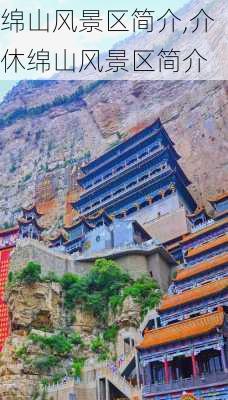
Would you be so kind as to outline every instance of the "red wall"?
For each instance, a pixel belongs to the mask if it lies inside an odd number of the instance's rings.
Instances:
[[[9,334],[9,319],[7,306],[4,301],[4,288],[7,280],[9,267],[10,255],[12,248],[6,248],[8,249],[4,249],[0,250],[0,351],[1,351],[5,341]]]

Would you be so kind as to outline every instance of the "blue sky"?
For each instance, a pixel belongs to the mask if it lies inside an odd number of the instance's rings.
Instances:
[[[39,8],[42,10],[46,10],[50,12],[57,9],[73,9],[80,14],[83,9],[98,9],[104,12],[109,9],[125,9],[134,11],[135,8],[142,10],[146,8],[156,11],[156,13],[161,15],[169,8],[174,11],[180,8],[189,1],[187,0],[162,0],[158,1],[148,0],[142,0],[138,1],[134,0],[86,0],[82,1],[64,0],[33,0],[32,2],[29,0],[8,0],[7,2],[4,0],[0,0],[0,15],[2,15],[5,9],[12,11],[16,9],[31,12]],[[101,50],[105,50],[114,44],[120,38],[116,37],[106,37],[102,36],[99,44],[99,38],[96,38],[96,43]],[[0,80],[0,102],[5,95],[16,83],[16,81],[6,81]],[[83,44],[85,45],[87,39],[85,39]],[[90,47],[91,45],[91,36],[90,38]],[[0,50],[1,48],[1,39],[0,41]]]

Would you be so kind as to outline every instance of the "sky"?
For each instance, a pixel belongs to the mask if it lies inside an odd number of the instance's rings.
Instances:
[[[98,9],[102,12],[113,9],[114,10],[129,10],[133,12],[136,8],[143,11],[146,7],[150,10],[155,10],[157,14],[163,15],[170,7],[172,11],[176,11],[189,1],[187,0],[162,0],[158,1],[150,0],[142,0],[138,1],[134,0],[85,0],[83,1],[67,0],[0,0],[0,20],[2,24],[2,15],[6,8],[8,12],[13,11],[16,9],[26,12],[31,12],[40,8],[43,11],[52,12],[57,9],[72,9],[81,14],[82,10],[94,10]],[[3,48],[5,49],[7,41],[7,47],[14,48],[22,43],[30,48],[32,47],[32,36],[28,33],[23,33],[19,36],[15,37],[8,34],[8,31],[0,31],[0,52],[4,53]],[[113,33],[109,36],[106,36],[98,34],[93,34],[93,39],[92,44],[101,50],[104,51],[112,47],[113,44],[122,39],[122,33]],[[12,80],[5,81],[0,78],[0,100],[1,102],[5,95],[17,82]],[[84,34],[86,35],[80,37],[80,42],[76,45],[82,48],[91,48],[91,36]],[[56,38],[49,36],[49,41],[48,46],[53,49],[58,47],[58,41]],[[68,44],[67,49],[70,45],[75,46],[73,42],[70,44],[67,38],[64,39]]]

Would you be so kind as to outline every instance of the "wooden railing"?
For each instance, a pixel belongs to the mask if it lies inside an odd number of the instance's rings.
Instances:
[[[135,396],[139,396],[139,392],[138,388],[132,385],[123,377],[121,375],[118,371],[115,372],[110,370],[107,366],[106,368],[102,368],[99,372],[99,378],[105,378],[115,386],[119,390],[130,400]]]
[[[228,372],[216,372],[218,373],[207,374],[203,374],[197,377],[192,377],[184,379],[180,379],[176,381],[173,381],[169,383],[156,383],[151,385],[147,385],[143,387],[143,395],[158,393],[169,392],[177,390],[182,390],[195,388],[199,388],[210,385],[213,385],[217,383],[228,383]]]
[[[157,165],[156,167],[161,169],[156,173],[153,173],[153,171],[148,172],[147,177],[146,179],[140,180],[141,176],[138,176],[135,181],[134,181],[130,187],[128,186],[132,183],[129,182],[127,186],[125,185],[121,188],[119,188],[119,192],[115,194],[116,193],[110,193],[108,199],[104,201],[100,200],[98,200],[96,205],[92,206],[93,205],[88,205],[88,206],[81,210],[81,215],[86,215],[89,211],[89,213],[93,212],[97,209],[103,207],[111,201],[117,198],[123,194],[125,194],[131,191],[137,187],[139,187],[148,182],[164,174],[169,171],[171,171],[171,167],[168,165],[162,164]]]
[[[97,188],[105,182],[106,183],[112,179],[114,177],[120,175],[127,170],[132,167],[136,165],[146,159],[157,154],[158,153],[163,149],[164,149],[164,145],[160,144],[156,146],[153,148],[146,149],[146,153],[144,156],[140,157],[140,155],[136,157],[134,161],[128,163],[128,160],[126,160],[125,164],[120,166],[122,167],[116,170],[111,170],[111,169],[106,171],[106,175],[101,178],[98,182],[95,182],[85,188],[85,192],[82,194],[87,194],[91,192],[93,189]]]

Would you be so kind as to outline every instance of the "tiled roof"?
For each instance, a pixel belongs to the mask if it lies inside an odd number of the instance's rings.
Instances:
[[[224,254],[226,255],[220,255],[216,257],[215,257],[209,261],[203,262],[196,265],[192,267],[186,268],[178,272],[176,278],[173,280],[177,281],[181,281],[187,279],[191,277],[199,274],[206,271],[210,270],[226,263],[228,263],[228,254]]]
[[[52,242],[56,241],[57,240],[62,238],[65,241],[67,241],[67,233],[63,230],[59,230],[59,231],[54,234],[56,235],[51,236],[50,235],[47,239]]]
[[[224,192],[218,194],[214,196],[209,197],[208,200],[208,201],[212,203],[221,201],[226,199],[227,197],[228,199],[228,191],[224,191]]]
[[[224,279],[214,281],[199,287],[188,290],[182,293],[170,296],[164,296],[159,311],[164,311],[171,308],[175,307],[194,301],[199,300],[203,298],[208,297],[223,291],[223,290],[228,289],[228,278],[224,278]]]
[[[195,337],[207,334],[222,326],[224,322],[224,313],[221,307],[219,310],[215,312],[192,318],[160,328],[151,330],[146,332],[144,337],[142,341],[138,346],[139,349],[148,349],[153,347],[162,346],[162,345]]]
[[[186,235],[186,237],[185,237],[181,240],[181,244],[183,244],[191,240],[208,232],[215,230],[215,229],[224,225],[227,223],[228,223],[228,218],[225,218],[224,220],[217,222],[219,223],[212,224],[194,233]]]
[[[215,248],[224,244],[228,244],[228,235],[226,234],[225,234],[211,241],[200,245],[194,248],[188,250],[187,253],[186,257],[190,257],[194,256],[211,249]]]
[[[28,211],[26,212],[35,211],[38,215],[42,215],[43,213],[39,211],[38,210],[37,205],[33,204],[30,204],[32,205],[22,207],[22,210],[26,211],[24,212]]]
[[[32,224],[36,225],[38,229],[43,230],[46,228],[38,222],[37,219],[33,218],[33,219],[28,220],[24,218],[18,218],[18,223],[20,224],[27,225]]]
[[[200,207],[196,209],[194,213],[190,214],[187,214],[187,217],[190,218],[194,218],[198,216],[202,213],[205,213],[205,215],[208,215],[206,211],[205,207]]]

